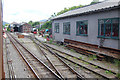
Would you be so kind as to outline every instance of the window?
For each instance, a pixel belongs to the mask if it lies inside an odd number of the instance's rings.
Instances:
[[[70,35],[70,22],[65,22],[67,23],[63,23],[63,34],[67,34]]]
[[[98,33],[98,37],[109,38],[113,38],[118,39],[119,37],[119,18],[111,18],[107,19],[99,19],[98,22],[98,27],[99,25],[98,30],[99,28]]]
[[[59,33],[59,23],[55,23],[55,33]]]
[[[76,24],[77,25],[76,28],[76,35],[82,35],[87,36],[88,32],[87,33],[88,29],[88,21],[87,20],[85,21],[77,21]]]

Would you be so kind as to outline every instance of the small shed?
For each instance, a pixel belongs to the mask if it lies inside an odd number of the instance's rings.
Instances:
[[[31,30],[32,26],[31,25],[27,23],[22,23],[24,24],[21,24],[19,28],[20,32],[25,33],[31,33]]]

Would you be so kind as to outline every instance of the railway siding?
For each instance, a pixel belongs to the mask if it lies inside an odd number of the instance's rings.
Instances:
[[[106,71],[100,68],[97,68],[93,65],[91,65],[88,63],[81,61],[78,59],[74,57],[69,56],[56,51],[54,51],[57,55],[65,59],[67,59],[67,60],[72,62],[77,65],[84,67],[86,69],[98,74],[99,75],[100,75],[105,78],[107,79],[110,78],[116,78],[116,75],[111,73],[112,74],[107,74],[104,72]],[[44,46],[44,48],[45,48],[45,47]]]
[[[45,44],[53,48],[54,49],[55,49],[63,53],[65,53],[72,56],[79,58],[89,63],[91,63],[95,65],[99,66],[106,69],[115,73],[118,73],[119,69],[118,71],[118,66],[115,66],[115,64],[112,64],[105,61],[91,60],[89,60],[91,59],[83,55],[80,55],[82,54],[75,52],[70,51],[72,50],[65,49],[62,45],[62,47],[50,44],[46,44],[48,43]]]
[[[75,74],[74,72],[70,70],[70,68],[65,65],[64,62],[63,62],[58,58],[56,57],[58,56],[52,55],[55,53],[49,53],[52,51],[48,52],[50,51],[42,48],[41,49],[44,53],[45,51],[45,56],[48,58],[55,68],[57,72],[61,77],[65,79],[66,78],[77,78],[76,72]],[[37,42],[36,39],[35,42]],[[42,43],[41,45],[43,46]]]
[[[116,75],[111,73],[112,74],[106,74],[105,70],[99,68],[93,65],[90,65],[89,63],[81,61],[75,58],[71,57],[67,55],[58,53],[59,55],[59,56],[63,57],[63,58],[73,62],[74,63],[85,68],[89,69],[89,70],[99,74],[102,76],[104,76],[108,78],[116,78]]]
[[[98,75],[102,75],[101,76],[107,79],[112,78],[116,78],[116,75],[111,73],[112,74],[106,74],[104,69],[100,68],[93,67],[95,66],[88,63],[86,64],[85,60],[83,64],[83,61],[81,60],[80,62],[79,58],[77,61],[75,57],[73,57],[69,56],[70,59],[68,59],[68,55],[65,55],[64,53],[64,55],[61,53],[55,51],[50,50],[48,50],[54,54],[54,51],[55,53],[56,54],[61,57],[63,58],[68,60],[69,61],[73,62],[73,63],[83,67],[86,69],[98,74]],[[40,45],[42,48],[47,50],[49,48],[44,47]],[[61,56],[60,54],[61,54],[63,55]],[[37,39],[36,38],[36,40],[37,40]],[[41,45],[41,42],[40,43]],[[43,43],[42,42],[42,44],[43,44]]]

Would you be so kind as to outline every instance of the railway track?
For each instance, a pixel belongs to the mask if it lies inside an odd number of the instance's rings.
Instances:
[[[29,67],[30,69],[33,73],[35,77],[35,78],[40,79],[44,78],[53,79],[60,79],[62,78],[58,75],[47,66],[44,62],[39,59],[34,55],[26,48],[17,40],[11,35],[7,33],[8,36],[10,40],[14,46],[20,54],[23,59]]]
[[[38,41],[39,41],[40,44],[44,44],[42,45],[37,44],[39,45],[39,46],[47,50],[48,47],[50,51],[50,52],[54,53],[61,58],[69,61],[80,66],[81,66],[86,69],[92,72],[101,76],[106,79],[116,78],[117,80],[116,75],[116,73],[112,71],[110,71],[97,65],[91,63],[83,60],[77,57],[73,56],[69,54],[64,53],[49,46],[40,42],[37,38],[34,38]],[[109,74],[106,74],[107,70],[109,72],[113,72]]]
[[[35,42],[33,43],[36,43],[40,50],[44,55],[50,63],[51,63],[55,70],[57,74],[61,77],[63,78],[61,79],[70,79],[68,78],[77,79],[84,79],[85,80],[85,77],[81,75],[77,72],[71,67],[66,63],[59,57],[57,57],[59,56],[53,53],[55,52],[49,51],[51,50],[44,45],[41,45],[47,48],[45,49],[41,48],[41,46],[40,46],[38,41],[34,39],[31,39]]]

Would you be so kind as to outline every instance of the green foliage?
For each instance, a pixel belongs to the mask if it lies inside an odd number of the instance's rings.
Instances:
[[[112,72],[107,70],[104,72],[107,74],[112,74]]]
[[[9,24],[5,24],[5,26],[9,26]]]
[[[41,24],[38,22],[33,22],[32,26],[33,26],[36,27],[34,26]]]
[[[69,8],[65,8],[56,14],[54,12],[53,16],[52,14],[50,18],[57,16],[66,12],[72,10],[85,6],[86,5],[77,5],[79,6],[74,6]],[[94,0],[89,4],[91,5],[99,2],[99,0]]]
[[[82,59],[82,57],[79,57],[79,59]]]
[[[51,38],[49,42],[51,45],[53,41]]]
[[[35,26],[40,24],[40,22],[36,21],[37,22],[29,21],[28,24],[29,24],[33,27],[35,27]]]
[[[90,64],[88,62],[84,62],[84,64]]]
[[[97,69],[98,67],[99,66],[94,66],[93,64],[93,67]]]
[[[67,9],[68,8],[64,8],[64,10],[61,10],[61,11],[57,13],[57,16],[66,12],[71,10],[76,9],[84,6],[82,5],[78,5],[80,6],[74,6]]]
[[[94,0],[89,4],[91,5],[99,2],[99,0]]]
[[[75,52],[77,52],[73,49],[70,49],[70,51]]]
[[[11,28],[7,27],[7,31],[10,31],[10,29]]]
[[[29,21],[28,24],[32,25],[34,23],[31,21]]]
[[[44,29],[48,29],[52,28],[52,21],[46,21],[48,22],[44,23],[40,29],[40,30]]]
[[[114,59],[115,65],[118,66],[120,65],[120,61],[116,59]]]
[[[89,59],[92,60],[96,60],[97,58],[97,56],[95,55],[89,55]]]
[[[117,76],[120,80],[120,73],[117,73]]]
[[[75,66],[75,67],[79,67],[76,63]]]
[[[2,26],[3,29],[5,26]]]

